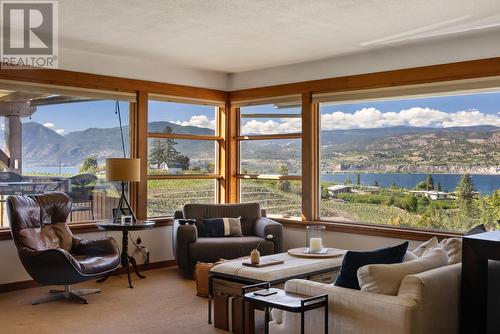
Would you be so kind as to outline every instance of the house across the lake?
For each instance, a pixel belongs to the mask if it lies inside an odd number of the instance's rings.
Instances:
[[[182,173],[182,165],[174,162],[170,163],[162,162],[159,167],[158,170],[161,170],[166,171],[170,174],[178,174]],[[155,169],[157,168],[152,168]]]

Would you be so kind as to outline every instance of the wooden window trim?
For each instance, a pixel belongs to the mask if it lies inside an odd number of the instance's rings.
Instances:
[[[96,225],[97,221],[87,221],[85,222],[76,222],[67,224],[70,229],[72,233],[78,234],[83,233],[87,233],[102,232],[104,231],[98,229]],[[171,226],[174,218],[164,217],[160,218],[153,218],[149,219],[156,222],[153,228],[157,228],[167,226]],[[12,240],[11,232],[9,228],[0,229],[0,241],[5,240]]]
[[[290,219],[275,217],[273,219],[281,223],[286,227],[298,229],[304,229],[309,225],[324,225],[327,231],[374,236],[411,240],[424,241],[436,236],[438,239],[458,237],[462,237],[464,233],[448,231],[430,230],[403,228],[399,228],[387,226],[362,223],[348,223],[322,220],[308,221],[301,221]]]
[[[267,114],[247,114],[243,113],[239,116],[242,118],[301,118],[301,114],[299,113],[292,114],[292,113]]]
[[[302,176],[300,175],[282,175],[262,174],[237,174],[235,177],[239,179],[249,179],[270,180],[289,180],[302,181]]]
[[[186,134],[166,133],[148,133],[148,138],[169,139],[175,139],[196,140],[217,141],[222,141],[222,137],[220,136],[206,135],[196,135]]]
[[[302,133],[289,133],[287,134],[280,134],[258,135],[249,135],[237,136],[235,139],[239,141],[243,141],[262,140],[266,140],[287,139],[302,139]]]
[[[168,175],[149,175],[147,176],[147,180],[163,180],[182,179],[222,179],[223,177],[222,175],[218,174],[172,174],[170,175],[166,174]]]

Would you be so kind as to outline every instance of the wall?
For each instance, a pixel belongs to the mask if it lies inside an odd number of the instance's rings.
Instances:
[[[326,246],[355,250],[365,250],[395,245],[405,240],[354,234],[342,233],[327,231],[326,236]],[[132,239],[136,240],[139,235],[142,240],[142,244],[148,247],[151,253],[150,258],[150,262],[157,262],[170,260],[174,259],[171,239],[172,227],[160,227],[155,229],[139,232],[132,232]],[[0,280],[0,284],[29,280],[31,279],[24,269],[19,259],[12,240],[0,241]],[[285,249],[287,249],[304,246],[305,238],[305,230],[287,227],[285,230]],[[88,239],[103,238],[107,233],[101,232],[80,234],[76,236]],[[121,247],[121,232],[109,232],[107,235],[115,238]],[[143,258],[141,254],[136,254],[137,263],[143,263]],[[409,243],[411,249],[417,246],[419,242],[413,241]],[[129,250],[133,251],[134,247],[131,243]]]
[[[171,231],[172,227],[160,227],[149,230],[138,232],[132,232],[131,234],[134,241],[140,236],[142,240],[142,245],[146,246],[150,251],[150,262],[159,262],[174,259],[171,243]],[[13,282],[30,280],[31,278],[24,269],[18,257],[17,251],[12,240],[0,241],[0,284],[12,283]],[[75,236],[86,239],[97,239],[105,237],[107,235],[115,238],[121,250],[121,232],[96,232],[94,233],[78,234]],[[143,256],[139,253],[135,255],[138,263],[143,263]],[[129,252],[131,255],[135,248],[129,240]]]

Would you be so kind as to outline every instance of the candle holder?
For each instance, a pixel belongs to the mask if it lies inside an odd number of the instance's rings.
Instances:
[[[306,227],[306,244],[305,253],[323,254],[327,252],[327,248],[324,247],[324,240],[325,226],[314,225],[310,225]]]

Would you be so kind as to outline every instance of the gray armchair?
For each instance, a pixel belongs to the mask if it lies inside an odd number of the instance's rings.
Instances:
[[[184,206],[183,210],[175,213],[173,231],[173,250],[179,268],[185,272],[188,276],[192,276],[194,267],[197,262],[215,262],[221,259],[233,259],[249,255],[251,251],[257,247],[262,255],[268,255],[283,252],[283,228],[281,224],[266,217],[265,210],[261,210],[259,203],[244,203],[242,204],[189,204]],[[242,233],[244,237],[201,237],[199,232],[203,223],[203,219],[216,218],[230,218],[232,217],[241,217]],[[197,221],[194,225],[180,224],[179,219],[193,219]]]

